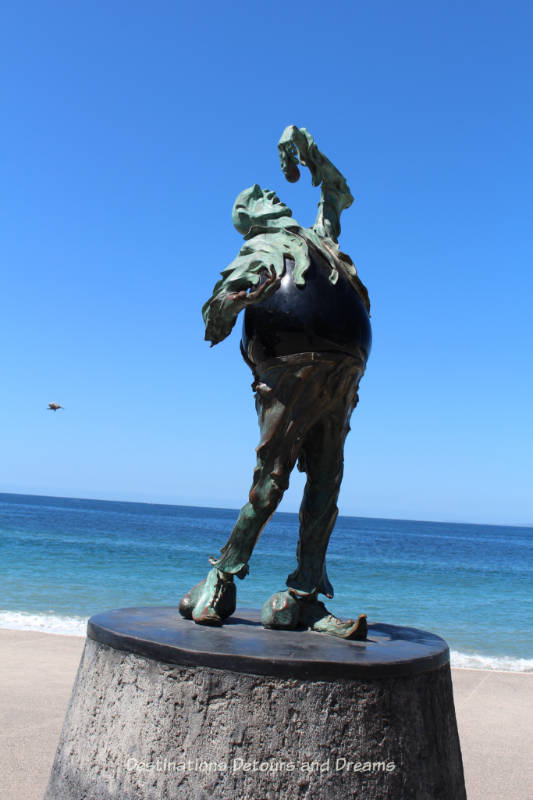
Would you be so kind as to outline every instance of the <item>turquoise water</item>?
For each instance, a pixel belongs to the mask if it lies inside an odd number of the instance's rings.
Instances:
[[[83,634],[87,616],[105,609],[138,605],[177,605],[180,596],[208,572],[207,555],[218,554],[237,516],[235,510],[0,494],[0,626]],[[336,593],[328,608],[341,617],[366,612],[370,620],[424,628],[443,636],[452,648],[453,664],[533,671],[533,528],[340,517],[337,522],[328,553],[328,572]],[[286,575],[294,568],[298,525],[296,514],[278,513],[266,528],[252,556],[250,576],[237,583],[240,606],[259,607],[272,592],[284,587]]]

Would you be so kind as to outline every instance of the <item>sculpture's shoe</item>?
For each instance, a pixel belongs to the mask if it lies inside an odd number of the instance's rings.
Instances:
[[[264,604],[261,613],[261,623],[265,628],[274,629],[284,629],[293,630],[301,626],[300,613],[300,603],[288,590],[274,593]]]
[[[179,611],[186,619],[192,619],[199,624],[221,626],[224,620],[234,612],[236,607],[236,589],[232,576],[212,568],[204,580],[191,589],[182,599],[179,605]]]
[[[322,602],[318,601],[315,595],[309,596],[295,596],[291,591],[284,590],[276,593],[269,598],[263,606],[261,614],[261,623],[266,628],[293,630],[299,628],[307,628],[317,632],[324,633],[346,639],[364,640],[367,635],[368,628],[365,614],[360,615],[357,620],[341,620],[330,613]]]
[[[192,620],[193,611],[205,583],[205,579],[204,579],[193,587],[191,590],[184,595],[179,604],[179,612],[184,618]]]
[[[325,606],[321,601],[314,600],[301,600],[301,614],[302,622],[313,631],[335,636],[346,639],[355,640],[362,640],[366,639],[368,630],[366,614],[360,615],[357,620],[342,620],[329,613]]]

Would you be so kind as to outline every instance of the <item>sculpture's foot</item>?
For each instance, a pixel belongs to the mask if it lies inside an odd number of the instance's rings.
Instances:
[[[274,593],[264,604],[261,615],[261,623],[267,628],[293,630],[299,628],[307,628],[317,632],[352,640],[362,640],[366,639],[368,629],[366,614],[360,615],[357,620],[341,620],[330,613],[322,602],[318,601],[315,596],[296,597],[289,590]]]
[[[208,573],[205,579],[192,588],[181,600],[179,606],[179,613],[187,619],[191,619],[198,624],[217,626],[221,626],[224,620],[234,613],[236,606],[236,589],[233,579],[233,575],[221,572],[215,568]]]
[[[263,605],[261,613],[261,622],[263,627],[271,629],[280,629],[293,630],[302,627],[300,603],[289,591],[280,591],[271,596]]]
[[[367,618],[365,614],[361,614],[357,620],[342,620],[329,613],[323,603],[315,600],[311,608],[304,611],[304,617],[310,629],[317,632],[324,633],[346,639],[355,640],[362,640],[366,639],[368,630],[367,622]]]

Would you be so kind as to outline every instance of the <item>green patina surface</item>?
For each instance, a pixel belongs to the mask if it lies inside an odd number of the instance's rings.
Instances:
[[[295,464],[308,475],[300,513],[300,534],[297,552],[298,568],[287,578],[287,590],[273,594],[263,607],[262,620],[264,627],[292,629],[306,628],[344,638],[365,638],[366,617],[343,621],[330,614],[318,597],[319,592],[331,598],[334,593],[325,568],[326,551],[338,512],[336,504],[343,473],[343,448],[351,414],[357,402],[357,388],[365,367],[365,360],[342,354],[312,352],[277,358],[254,369],[256,400],[261,436],[251,492],[219,557],[210,559],[212,567],[206,578],[187,593],[180,603],[180,613],[199,624],[218,625],[235,611],[236,593],[233,577],[244,578],[249,570],[248,563],[259,535],[280,502]],[[213,346],[229,335],[241,310],[265,300],[279,289],[287,258],[293,261],[292,278],[296,286],[304,287],[310,263],[310,247],[319,251],[329,267],[329,281],[335,286],[341,274],[345,276],[369,312],[368,294],[350,258],[339,250],[340,216],[354,201],[345,179],[338,169],[323,155],[306,129],[287,126],[278,143],[282,171],[291,183],[299,179],[299,164],[309,168],[313,185],[322,188],[315,225],[305,229],[293,218],[291,210],[270,190],[256,184],[237,195],[232,214],[233,224],[246,240],[237,257],[224,271],[202,311],[206,327],[205,337]]]

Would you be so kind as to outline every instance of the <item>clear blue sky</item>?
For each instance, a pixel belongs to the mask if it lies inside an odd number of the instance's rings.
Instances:
[[[239,330],[215,349],[204,343],[200,309],[222,269],[235,257],[242,241],[230,223],[235,194],[256,182],[275,189],[304,226],[313,223],[318,195],[305,173],[298,185],[287,184],[279,167],[276,142],[287,123],[306,127],[347,177],[356,201],[343,218],[342,249],[351,255],[371,295],[374,344],[348,442],[340,507],[343,514],[498,523],[533,523],[532,233],[533,115],[531,100],[533,5],[529,2],[459,2],[440,0],[270,4],[241,3],[26,1],[4,3],[0,21],[2,179],[0,205],[2,283],[0,325],[3,346],[0,490],[8,491],[235,507],[246,501],[258,432],[248,371],[238,352]],[[304,479],[297,474],[283,503],[283,510],[297,509]],[[45,410],[49,401],[61,402],[67,410],[54,414]]]

